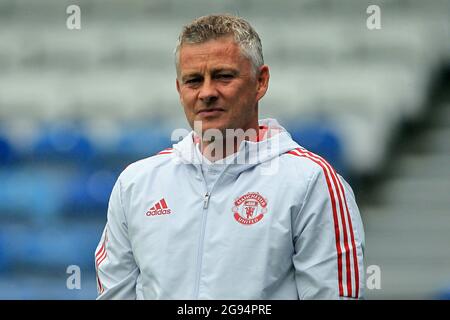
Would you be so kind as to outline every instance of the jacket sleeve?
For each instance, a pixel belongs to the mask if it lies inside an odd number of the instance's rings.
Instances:
[[[118,179],[112,190],[109,202],[107,216],[107,222],[100,241],[95,252],[95,260],[98,300],[107,299],[136,299],[136,284],[139,273],[139,269],[136,264],[128,236],[128,228],[121,196],[121,183]]]
[[[294,254],[293,261],[295,268],[295,277],[298,293],[300,299],[361,299],[364,295],[364,266],[363,262],[364,244],[364,232],[362,222],[353,192],[348,184],[328,165],[323,165],[313,174],[309,182],[303,203],[293,223],[294,241]]]

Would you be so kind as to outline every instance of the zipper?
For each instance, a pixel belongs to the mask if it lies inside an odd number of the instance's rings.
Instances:
[[[203,209],[207,209],[208,207],[210,196],[211,195],[207,192],[204,197],[204,202]]]
[[[221,173],[208,192],[205,179],[202,174],[204,186],[206,191],[205,195],[203,197],[203,204],[202,227],[200,233],[199,247],[197,259],[197,266],[198,266],[195,285],[194,295],[194,299],[199,300],[199,291],[201,276],[203,251],[206,228],[207,214],[209,205],[209,201],[213,190],[218,181],[221,179],[224,173],[228,167],[226,167]]]

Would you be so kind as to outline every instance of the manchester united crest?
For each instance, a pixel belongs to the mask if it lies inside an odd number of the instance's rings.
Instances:
[[[267,211],[267,199],[257,192],[250,192],[236,199],[234,203],[233,211],[235,220],[242,224],[247,225],[255,224],[261,220]]]

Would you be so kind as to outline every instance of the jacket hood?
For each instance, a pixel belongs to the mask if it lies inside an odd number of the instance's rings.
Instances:
[[[259,140],[255,141],[246,140],[242,141],[238,150],[234,157],[228,157],[222,160],[215,161],[216,164],[228,166],[228,172],[237,174],[254,166],[265,163],[291,150],[300,146],[293,140],[288,132],[274,119],[261,119],[259,122]],[[193,130],[179,142],[173,145],[173,150],[177,161],[185,164],[200,165],[202,160],[197,156],[196,145],[198,142],[198,138],[195,132]]]

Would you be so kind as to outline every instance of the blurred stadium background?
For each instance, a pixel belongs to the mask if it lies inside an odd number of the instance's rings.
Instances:
[[[182,25],[201,15],[226,12],[241,15],[252,23],[262,38],[266,63],[271,67],[270,88],[261,105],[261,117],[277,117],[299,143],[328,159],[351,183],[358,199],[366,231],[366,266],[377,265],[381,270],[381,290],[367,290],[367,299],[440,299],[450,297],[450,37],[449,31],[450,5],[448,0],[349,1],[317,0],[178,1],[174,0],[130,1],[111,0],[103,1],[0,0],[0,299],[91,299],[96,297],[93,255],[105,223],[108,198],[114,181],[127,164],[171,146],[170,135],[173,129],[187,127],[175,88],[173,49]],[[71,3],[81,7],[81,30],[68,30],[66,9]],[[371,3],[381,7],[381,30],[368,30],[366,9]],[[77,264],[81,269],[81,290],[68,290],[66,267]]]

